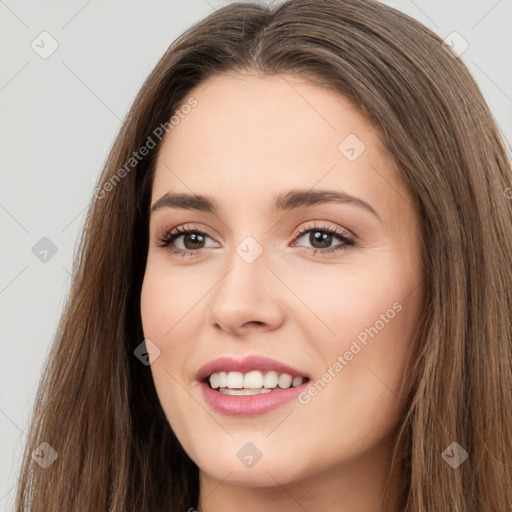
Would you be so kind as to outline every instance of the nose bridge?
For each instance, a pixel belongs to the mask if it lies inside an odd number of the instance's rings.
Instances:
[[[232,205],[232,211],[238,213],[232,223],[230,235],[231,241],[229,245],[233,252],[229,255],[229,261],[230,267],[234,266],[238,269],[245,270],[250,274],[254,272],[269,272],[265,267],[265,263],[269,261],[269,251],[272,234],[265,233],[266,226],[262,219],[263,217],[262,212],[258,209],[258,205],[251,204],[249,198],[243,198],[239,197]]]
[[[268,278],[267,274],[271,275],[267,267],[269,262],[268,251],[251,235],[246,235],[233,249],[228,261],[229,271],[220,284],[223,289],[227,288],[232,296],[245,301],[252,299],[257,298],[265,292],[262,285]]]
[[[261,323],[273,326],[278,323],[282,312],[282,302],[279,298],[278,284],[273,273],[266,267],[270,263],[268,251],[251,235],[246,235],[233,249],[227,263],[228,269],[216,287],[212,296],[211,310],[213,321],[228,330],[234,330],[249,322]]]

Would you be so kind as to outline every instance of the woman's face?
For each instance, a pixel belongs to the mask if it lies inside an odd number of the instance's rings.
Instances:
[[[229,484],[258,487],[302,481],[313,482],[315,476],[361,468],[378,472],[389,458],[389,442],[404,411],[403,374],[423,305],[420,242],[420,221],[413,200],[399,179],[389,154],[381,147],[379,131],[343,97],[291,75],[264,76],[222,76],[205,81],[188,95],[196,100],[194,108],[184,108],[164,139],[157,160],[151,203],[155,208],[150,217],[150,242],[141,298],[143,329],[153,361],[150,366],[158,396],[172,429],[205,478]],[[263,356],[274,361],[252,360],[241,366],[235,364],[248,356]],[[169,231],[177,236],[164,247],[159,245]],[[233,358],[216,366],[203,367],[219,357]],[[213,372],[214,390],[203,380]]]

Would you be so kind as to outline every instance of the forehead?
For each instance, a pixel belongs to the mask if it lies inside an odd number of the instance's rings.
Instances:
[[[347,98],[331,90],[322,88],[294,75],[223,75],[212,77],[192,90],[182,104],[192,97],[198,103],[172,127],[164,139],[157,158],[153,188],[153,198],[158,198],[170,190],[186,193],[202,193],[219,197],[219,202],[238,200],[243,204],[262,194],[274,196],[276,192],[293,188],[337,188],[369,199],[379,195],[381,204],[387,200],[382,186],[398,188],[392,170],[392,158],[382,145],[381,132]]]

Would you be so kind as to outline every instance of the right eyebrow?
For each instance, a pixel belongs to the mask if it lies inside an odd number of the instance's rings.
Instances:
[[[211,197],[181,193],[176,193],[168,192],[157,201],[154,204],[151,208],[151,213],[163,207],[176,208],[188,210],[195,210],[210,213],[217,213],[218,209],[216,203]]]

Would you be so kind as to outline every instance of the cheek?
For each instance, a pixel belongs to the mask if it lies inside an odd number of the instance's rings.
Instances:
[[[163,345],[164,335],[168,322],[162,314],[163,304],[167,301],[151,272],[147,270],[144,276],[141,292],[140,303],[141,317],[144,337],[156,344],[160,352],[157,358],[151,363],[150,368],[159,398],[163,398],[160,394],[163,384],[165,363],[163,366],[162,361],[166,359],[167,351]]]
[[[151,373],[158,399],[168,421],[174,430],[181,432],[187,432],[186,418],[197,413],[187,395],[183,389],[184,379],[179,370],[183,366],[179,363],[187,359],[187,354],[183,353],[187,345],[176,343],[176,330],[172,328],[183,314],[179,315],[179,305],[176,300],[176,293],[170,293],[170,289],[158,273],[149,268],[145,274],[141,292],[140,307],[144,336],[156,344],[160,352],[158,357],[154,359],[149,368]],[[186,435],[179,440],[190,450],[189,440]]]
[[[140,301],[140,308],[143,331],[145,338],[152,338],[152,333],[157,331],[155,307],[156,303],[155,290],[148,279],[147,272],[144,277],[144,280],[142,285]]]
[[[336,351],[349,349],[353,339],[357,338],[362,344],[375,337],[384,338],[383,333],[388,334],[402,324],[407,316],[403,314],[406,305],[415,300],[413,295],[408,296],[414,288],[415,279],[406,274],[390,256],[386,255],[378,266],[373,261],[367,265],[361,264],[358,268],[346,266],[331,268],[324,274],[311,275],[296,283],[294,290],[297,294],[321,322],[324,326],[311,333],[311,340],[321,341],[323,351],[333,347]]]
[[[189,329],[191,325],[202,325],[193,320],[198,313],[191,307],[196,301],[187,294],[178,293],[176,286],[177,280],[162,268],[155,264],[147,267],[142,286],[140,300],[140,307],[143,331],[145,338],[151,340],[158,348],[160,352],[150,366],[156,390],[165,412],[170,416],[178,409],[186,410],[188,402],[185,395],[182,397],[182,386],[192,370],[187,364],[194,349],[193,344],[185,342],[196,334]]]
[[[343,408],[354,417],[361,414],[370,417],[375,413],[388,407],[392,409],[400,405],[404,394],[400,391],[404,375],[406,363],[411,351],[421,309],[419,281],[391,261],[387,265],[372,270],[368,268],[356,274],[340,269],[340,273],[325,283],[323,294],[309,290],[310,303],[315,305],[323,323],[329,327],[331,334],[326,330],[327,335],[320,336],[312,331],[309,339],[316,339],[317,359],[323,361],[325,367],[319,369],[319,395],[323,393],[325,407],[343,397]],[[387,268],[385,273],[379,268]]]
[[[188,338],[185,330],[189,320],[194,314],[184,296],[176,291],[173,280],[149,268],[145,275],[141,291],[140,305],[142,325],[145,338],[149,339],[156,344],[160,352],[158,357],[151,365],[151,369],[154,373],[158,368],[162,367],[161,371],[164,375],[158,380],[165,379],[165,370],[174,374],[181,361],[187,360],[187,350],[191,351],[191,344],[182,342]],[[167,380],[173,380],[168,375]]]
[[[158,273],[155,268],[154,258],[153,259],[151,249],[148,256],[146,268],[141,289],[140,304],[141,318],[145,337],[151,339],[157,335],[160,330],[160,326],[162,319],[160,315],[160,311],[163,301],[167,300],[167,297],[163,296],[162,290],[158,280]]]
[[[171,339],[174,327],[177,323],[186,313],[186,297],[180,291],[180,286],[176,279],[164,268],[156,263],[151,263],[148,260],[148,264],[142,285],[140,301],[140,306],[143,328],[145,336],[151,339],[153,337],[162,341]]]
[[[328,457],[332,457],[332,464],[341,452],[349,457],[375,446],[389,436],[397,426],[404,413],[406,397],[402,389],[405,367],[415,327],[410,321],[410,309],[404,296],[399,296],[397,302],[403,307],[389,310],[388,306],[393,306],[383,297],[374,303],[353,301],[352,305],[357,314],[350,322],[351,326],[345,328],[338,323],[335,328],[339,335],[337,343],[323,343],[321,358],[325,365],[318,373],[310,390],[301,397],[300,415],[303,430],[310,435],[310,442],[324,448],[326,429],[331,431]],[[380,313],[387,314],[388,323],[378,318]],[[336,436],[336,432],[343,432],[343,436]]]

